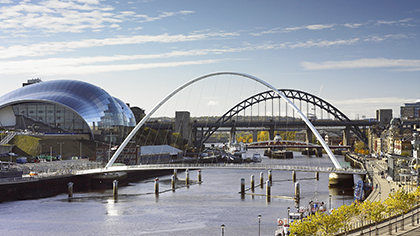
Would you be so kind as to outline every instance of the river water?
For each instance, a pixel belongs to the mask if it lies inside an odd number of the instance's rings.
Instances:
[[[120,196],[116,202],[111,198],[112,190],[97,192],[74,193],[74,197],[81,197],[71,202],[67,202],[67,194],[63,194],[50,198],[0,203],[0,235],[117,235],[181,235],[185,236],[208,235],[221,235],[221,225],[225,224],[224,235],[258,235],[260,230],[260,235],[274,235],[277,219],[286,217],[288,207],[294,209],[294,201],[276,198],[272,198],[269,203],[264,196],[253,196],[247,195],[242,199],[239,193],[241,178],[245,178],[247,189],[250,184],[250,176],[254,174],[257,185],[261,171],[253,170],[211,169],[202,169],[202,184],[194,184],[189,187],[178,188],[175,192],[169,191],[162,193],[157,197],[153,194],[154,188],[153,179],[131,184],[126,187],[119,187]],[[329,195],[332,195],[331,202],[333,207],[339,207],[342,203],[349,204],[353,201],[353,193],[351,189],[344,192],[340,189],[328,189],[328,173],[320,173],[320,180],[316,181],[312,172],[297,172],[297,180],[300,184],[301,192],[301,205],[305,205],[312,200],[324,201],[329,204]],[[321,158],[304,156],[294,152],[294,159],[284,160],[263,158],[262,164],[300,165],[321,166],[334,166],[326,155]],[[272,171],[273,178],[272,195],[281,196],[294,196],[294,183],[290,180],[292,176],[291,171]],[[160,181],[160,190],[170,189],[170,176],[161,176]],[[197,180],[197,171],[190,170],[190,180]],[[266,190],[257,187],[255,192],[264,194]],[[184,178],[184,173],[178,173],[179,178]],[[342,156],[337,156],[340,162],[344,162]],[[267,180],[267,171],[263,171],[265,180]],[[260,225],[257,215],[261,215]],[[355,181],[361,178],[355,175]]]

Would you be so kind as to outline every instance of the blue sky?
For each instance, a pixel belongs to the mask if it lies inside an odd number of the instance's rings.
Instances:
[[[353,119],[362,116],[373,117],[377,108],[393,109],[394,116],[399,117],[399,106],[420,99],[419,81],[420,67],[420,1],[278,1],[218,0],[208,1],[186,0],[103,1],[99,0],[63,1],[18,1],[0,0],[0,69],[1,95],[18,88],[29,78],[39,78],[43,80],[72,79],[86,81],[101,87],[112,95],[132,105],[141,107],[148,111],[170,92],[185,82],[202,75],[218,71],[233,71],[253,75],[279,88],[290,88],[302,90],[324,98]],[[229,109],[231,105],[221,105],[226,99],[217,94],[218,89],[211,87],[208,100],[197,106],[195,115],[208,115],[208,106],[213,106],[211,115],[220,114]],[[264,90],[253,85],[241,85],[235,80],[230,93],[238,93],[238,87],[246,87],[252,91]],[[241,97],[248,97],[242,88],[234,103],[239,102]],[[221,87],[227,84],[226,80],[222,79],[212,85]]]

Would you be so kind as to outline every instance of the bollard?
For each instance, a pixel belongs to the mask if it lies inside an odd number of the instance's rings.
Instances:
[[[260,186],[262,190],[264,188],[263,173],[264,172],[260,172]]]
[[[189,186],[189,171],[190,170],[186,169],[185,174],[185,185],[188,186]]]
[[[255,190],[254,185],[254,175],[251,175],[250,180],[251,187],[251,191],[254,192],[254,188]]]
[[[272,183],[272,170],[268,170],[268,179],[270,182],[271,185]]]
[[[159,195],[159,179],[157,178],[155,178],[155,186],[154,184],[155,195]]]
[[[292,171],[292,181],[295,182],[296,182],[296,172],[294,171]]]
[[[266,183],[266,193],[267,201],[270,202],[271,194],[271,184],[269,180],[267,180]]]
[[[295,197],[298,201],[300,198],[300,189],[299,182],[296,182],[295,185]]]
[[[178,179],[177,176],[177,169],[174,169],[174,172],[175,180]]]
[[[319,180],[319,172],[315,172],[315,178],[318,182]]]
[[[119,181],[115,180],[113,182],[113,195],[115,201],[118,197],[118,182]]]
[[[198,170],[197,175],[198,183],[201,184],[201,170]]]
[[[73,185],[75,185],[71,182],[69,182],[68,185],[68,197],[71,198],[73,197]]]
[[[245,195],[245,179],[243,178],[241,178],[241,195]]]
[[[176,179],[175,175],[172,175],[171,178],[171,185],[172,191],[175,191],[176,187]]]

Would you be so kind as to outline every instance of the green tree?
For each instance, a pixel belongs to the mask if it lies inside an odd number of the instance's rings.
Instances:
[[[347,205],[345,204],[334,210],[335,213],[339,219],[344,229],[345,233],[346,236],[347,234],[347,232],[350,228],[351,221],[354,216],[358,213],[358,211],[356,203],[352,203],[351,205]]]
[[[312,219],[316,216],[315,215],[311,215],[304,219],[297,221],[295,221],[291,224],[290,225],[289,232],[290,230],[290,235],[309,236],[315,235],[318,231],[319,227],[319,225],[315,223],[316,222]]]
[[[334,211],[330,214],[329,214],[322,212],[316,212],[310,220],[314,222],[313,223],[318,225],[318,232],[322,234],[320,235],[326,236],[335,234],[343,225],[338,214],[340,213],[335,213]]]
[[[375,223],[375,227],[377,231],[377,224],[384,219],[383,214],[385,211],[385,205],[383,204],[379,201],[372,202],[368,200],[367,200],[363,202],[365,203],[360,205],[361,209],[360,210],[366,215],[366,219],[371,221]]]

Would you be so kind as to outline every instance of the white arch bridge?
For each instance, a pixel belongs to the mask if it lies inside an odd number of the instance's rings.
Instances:
[[[336,169],[343,169],[334,155],[322,137],[313,125],[309,120],[297,106],[286,97],[284,93],[280,91],[275,87],[268,83],[256,77],[242,73],[232,72],[215,72],[195,78],[184,84],[179,87],[172,92],[168,95],[160,102],[154,107],[151,110],[136,126],[130,133],[123,142],[118,148],[112,157],[107,164],[105,168],[110,168],[129,142],[134,136],[137,132],[152,115],[165,103],[171,98],[179,92],[192,84],[205,79],[216,76],[223,75],[231,75],[243,77],[252,80],[261,84],[265,86],[271,90],[287,102],[287,103],[298,115],[305,123],[310,130],[311,130],[326,152],[333,164]]]
[[[347,174],[358,174],[362,175],[367,173],[365,170],[359,169],[327,167],[299,166],[284,165],[264,164],[231,164],[218,163],[214,164],[155,164],[141,165],[119,166],[114,166],[106,168],[101,168],[85,170],[76,171],[75,175],[81,175],[98,174],[118,172],[126,172],[148,170],[169,170],[174,169],[178,170],[193,169],[237,169],[260,170],[268,170],[291,171],[314,172],[328,173]]]

